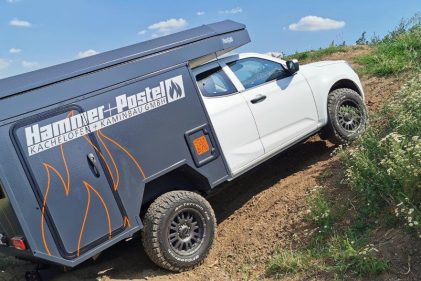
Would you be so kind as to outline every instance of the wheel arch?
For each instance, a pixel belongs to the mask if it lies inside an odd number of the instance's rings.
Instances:
[[[355,91],[359,94],[364,101],[365,97],[362,87],[361,83],[357,79],[356,81],[347,75],[345,76],[341,75],[341,76],[334,78],[336,79],[331,79],[327,84],[326,82],[323,92],[324,92],[322,100],[323,102],[319,105],[319,109],[321,113],[321,120],[324,126],[328,123],[327,109],[328,103],[328,98],[331,92],[337,89],[344,88],[351,89]]]
[[[207,178],[188,165],[183,165],[145,184],[145,189],[142,201],[141,213],[145,212],[148,206],[157,198],[161,195],[167,192],[175,190],[181,190],[198,192],[203,195],[207,193],[211,188],[211,187]]]
[[[364,95],[361,89],[360,88],[353,80],[344,78],[346,79],[341,79],[333,83],[333,84],[330,88],[328,94],[329,94],[333,91],[340,88],[346,88],[351,89],[355,91],[364,99]]]

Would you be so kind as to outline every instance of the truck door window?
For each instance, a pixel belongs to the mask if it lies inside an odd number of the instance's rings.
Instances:
[[[245,89],[248,89],[270,81],[284,78],[290,75],[281,64],[268,60],[257,58],[245,58],[227,64],[238,78],[243,85]]]
[[[235,87],[224,72],[221,67],[217,67],[206,71],[197,75],[196,80],[199,88],[203,96],[209,97],[213,97],[227,95],[234,93],[237,91]]]

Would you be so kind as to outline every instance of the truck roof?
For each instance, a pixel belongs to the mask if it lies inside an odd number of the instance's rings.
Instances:
[[[185,45],[210,38],[219,36],[241,30],[245,30],[245,25],[228,20],[206,25],[205,25],[158,38],[98,54],[93,56],[72,61],[4,79],[0,79],[0,99],[2,99],[38,88],[79,76],[105,68],[162,52],[164,52],[170,49],[179,48]],[[227,42],[222,42],[218,48],[212,51],[216,53],[223,50],[226,44],[227,50],[231,42],[229,39]],[[239,46],[231,46],[234,48]],[[190,59],[195,59],[195,56]]]

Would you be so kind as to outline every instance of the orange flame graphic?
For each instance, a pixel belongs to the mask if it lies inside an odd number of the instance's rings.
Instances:
[[[106,151],[113,165],[115,177],[111,169],[107,159],[98,147],[91,141],[87,135],[83,136],[83,137],[87,142],[96,152],[106,165],[106,168],[111,177],[114,191],[118,190],[120,179],[120,175],[119,168],[109,148],[103,139],[104,138],[126,154],[136,167],[143,179],[146,178],[144,171],[136,158],[122,145],[115,140],[107,136],[99,130],[96,133],[98,139]],[[45,189],[41,213],[41,231],[43,244],[47,254],[51,257],[51,253],[46,239],[45,230],[45,209],[48,201],[48,197],[51,186],[51,172],[53,172],[58,178],[64,189],[65,197],[69,196],[71,184],[71,177],[69,168],[66,159],[63,146],[60,144],[61,156],[66,174],[66,180],[62,175],[55,167],[48,163],[42,163],[47,173],[47,184]],[[90,184],[86,181],[82,181],[87,193],[87,203],[84,216],[78,238],[77,256],[80,256],[80,252],[83,235],[85,230],[91,204],[91,190],[100,201],[104,209],[106,216],[108,227],[108,235],[110,240],[112,237],[112,226],[108,207],[101,194]],[[123,222],[123,227],[131,227],[130,219],[124,215]],[[67,117],[73,116],[73,111],[68,113]]]

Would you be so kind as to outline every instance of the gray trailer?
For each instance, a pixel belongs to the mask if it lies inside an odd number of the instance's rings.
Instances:
[[[206,61],[249,42],[249,37],[244,25],[229,21],[204,26],[71,62],[0,80],[0,154],[2,160],[0,164],[1,195],[0,204],[0,251],[18,257],[70,267],[74,267],[120,241],[130,237],[144,227],[141,216],[152,201],[168,191],[183,190],[207,193],[215,186],[227,180],[229,174],[209,120],[200,98],[197,86],[191,74],[190,63],[194,61]],[[214,217],[201,207],[196,212],[194,206],[188,208],[183,221],[178,221],[181,234],[186,234],[191,227],[195,229],[193,239],[188,246],[174,247],[179,255],[184,253],[185,265],[178,266],[160,263],[170,269],[179,270],[189,267],[205,256],[212,241]],[[194,193],[176,193],[175,197],[182,195],[195,201]],[[187,254],[197,246],[204,252]],[[203,215],[203,222],[196,217]],[[148,251],[157,251],[152,247]],[[208,234],[210,239],[203,239]],[[211,220],[207,228],[207,220]]]
[[[249,42],[250,38],[244,25],[228,21],[203,26],[79,60],[0,80],[0,251],[21,258],[68,267],[73,267],[97,255],[106,249],[142,230],[142,240],[146,253],[158,266],[175,271],[188,270],[201,263],[210,251],[216,232],[216,220],[210,204],[203,198],[218,185],[236,177],[289,147],[320,131],[338,141],[352,141],[363,132],[367,118],[362,87],[357,75],[345,61],[325,62],[300,67],[296,61],[286,61],[257,54],[244,54],[225,57],[220,56]]]

